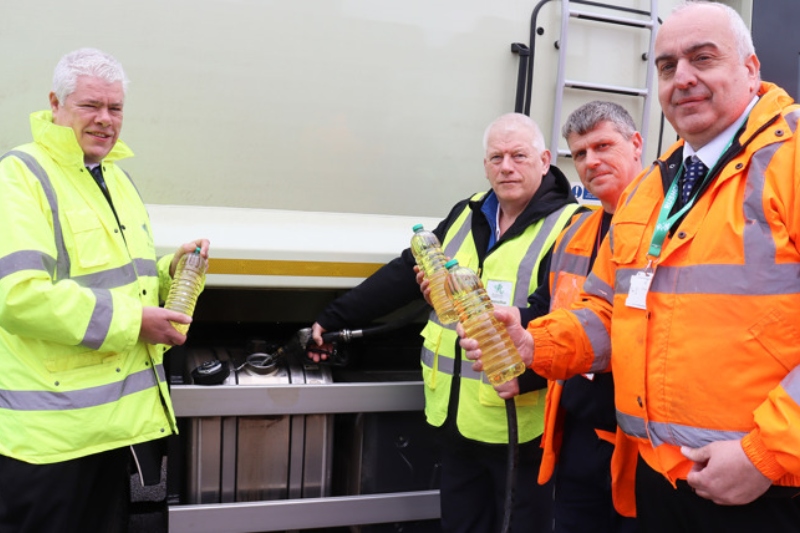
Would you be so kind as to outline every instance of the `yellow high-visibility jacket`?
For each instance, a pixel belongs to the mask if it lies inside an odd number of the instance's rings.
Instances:
[[[145,344],[138,339],[143,306],[158,306],[168,293],[170,255],[157,261],[148,215],[134,184],[115,162],[134,154],[119,141],[101,164],[116,215],[83,163],[83,153],[71,128],[54,125],[50,110],[31,114],[33,141],[6,154],[0,160],[0,360],[0,454],[35,464],[58,462],[167,436],[176,430],[163,364],[164,347]]]
[[[446,255],[457,259],[461,265],[479,272],[485,287],[490,283],[505,283],[513,297],[512,304],[519,307],[527,306],[527,297],[536,290],[540,262],[550,249],[561,231],[579,206],[571,202],[559,208],[525,228],[520,234],[504,242],[479,265],[479,255],[470,231],[472,212],[467,206],[448,230],[442,244]],[[459,400],[456,421],[459,432],[465,437],[482,442],[499,444],[508,442],[508,428],[505,416],[505,401],[500,398],[483,373],[476,373],[467,359],[463,357],[457,370],[460,376]],[[424,339],[421,357],[425,387],[425,411],[428,422],[434,426],[442,426],[447,416],[451,387],[456,364],[457,335],[454,324],[442,325],[431,312],[431,318],[421,333]],[[542,434],[546,388],[518,395],[515,399],[517,413],[519,442],[528,442]],[[472,198],[477,201],[483,193]]]

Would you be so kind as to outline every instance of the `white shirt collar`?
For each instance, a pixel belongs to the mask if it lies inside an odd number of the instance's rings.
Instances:
[[[759,98],[756,94],[747,107],[737,120],[708,143],[700,149],[696,150],[687,143],[684,143],[683,152],[683,159],[694,156],[702,161],[708,169],[712,169],[716,164],[722,155],[728,144],[747,118],[750,112],[757,102]]]

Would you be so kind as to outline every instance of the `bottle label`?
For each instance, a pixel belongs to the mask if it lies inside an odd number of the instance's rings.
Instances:
[[[493,303],[497,305],[510,306],[512,305],[513,291],[513,284],[509,281],[489,280],[486,286],[486,290]]]

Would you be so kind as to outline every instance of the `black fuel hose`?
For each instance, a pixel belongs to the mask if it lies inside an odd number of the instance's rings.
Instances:
[[[516,484],[518,457],[518,433],[516,409],[514,398],[505,400],[509,438],[508,447],[505,497],[504,506],[503,521],[501,529],[501,533],[506,533],[510,531],[512,514]]]
[[[344,329],[337,331],[326,332],[321,335],[324,342],[331,342],[335,341],[348,342],[353,339],[373,336],[392,331],[400,328],[410,323],[416,318],[421,315],[422,311],[429,307],[427,303],[411,310],[396,320],[379,325],[367,328],[350,330],[351,329]]]

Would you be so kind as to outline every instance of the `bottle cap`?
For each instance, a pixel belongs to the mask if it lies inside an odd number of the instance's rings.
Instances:
[[[199,246],[197,246],[194,252],[196,254],[200,254],[201,252],[201,247]]]
[[[415,224],[412,229],[415,233],[420,231],[423,230],[423,225],[421,224]]]
[[[446,262],[445,264],[445,268],[449,269],[448,270],[459,264],[457,259],[452,259]]]

